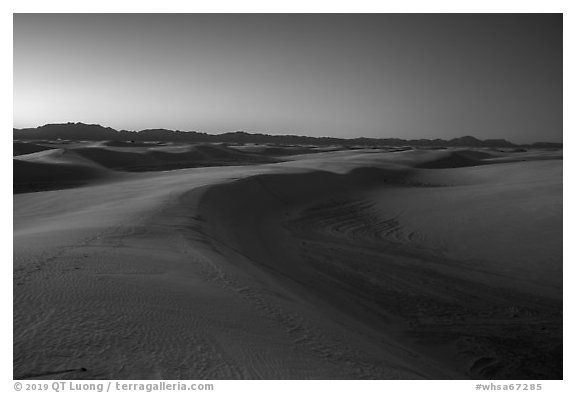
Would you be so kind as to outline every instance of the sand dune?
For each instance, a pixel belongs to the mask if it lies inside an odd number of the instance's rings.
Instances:
[[[51,149],[19,156],[13,160],[13,185],[15,193],[74,187],[90,184],[112,175],[109,171],[75,153],[62,149]]]
[[[320,152],[324,152],[345,150],[349,150],[349,147],[339,146],[309,146],[287,145],[261,145],[250,144],[246,145],[230,146],[230,148],[246,153],[281,157],[286,156],[306,154]]]
[[[13,156],[17,156],[22,155],[33,153],[40,151],[51,149],[53,147],[33,143],[19,142],[13,142]]]
[[[223,146],[202,144],[198,145],[186,145],[135,147],[114,148],[78,147],[73,150],[76,154],[95,162],[104,167],[111,169],[127,171],[147,171],[177,169],[189,167],[206,166],[239,165],[249,163],[257,163],[272,162],[272,160],[238,152]]]
[[[21,194],[14,196],[14,378],[80,378],[277,379],[562,378],[562,162],[560,153],[491,153],[461,149],[393,152],[373,149],[325,152],[290,157],[290,161],[261,165],[180,169],[166,172],[126,173],[73,189]],[[227,159],[230,149],[219,146],[198,148],[168,146],[139,152],[82,147],[71,151],[41,152],[14,162],[18,165],[65,165],[108,173],[136,154],[168,163],[167,154],[194,154]]]
[[[448,184],[438,181],[454,182],[454,172],[443,179],[436,176],[427,179],[427,171],[356,170],[344,176],[323,172],[292,175],[263,175],[213,188],[205,197],[206,219],[220,236],[220,241],[279,275],[299,284],[301,290],[334,304],[371,325],[399,331],[398,342],[412,335],[413,346],[425,351],[445,340],[442,358],[451,359],[454,368],[470,376],[493,378],[543,378],[560,375],[561,365],[562,234],[561,221],[561,161],[504,164],[496,166],[459,170],[457,175],[465,179],[479,174],[490,178],[490,182]],[[377,185],[382,177],[389,180],[385,186]]]
[[[493,158],[494,155],[484,151],[464,150],[458,151],[447,151],[442,157],[422,163],[417,167],[424,168],[438,168],[436,169],[467,167],[481,165],[485,163],[484,159]]]
[[[58,189],[82,186],[92,184],[104,177],[118,177],[118,172],[131,172],[164,171],[184,168],[232,165],[245,165],[278,161],[271,157],[240,152],[223,146],[204,144],[191,145],[185,144],[131,143],[103,141],[105,142],[92,142],[56,143],[52,147],[30,143],[19,143],[14,149],[23,152],[14,158],[14,187],[15,193]]]

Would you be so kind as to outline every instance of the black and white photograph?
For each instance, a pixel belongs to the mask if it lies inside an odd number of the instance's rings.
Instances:
[[[14,380],[404,380],[563,380],[563,13],[13,13],[13,153],[12,372]]]

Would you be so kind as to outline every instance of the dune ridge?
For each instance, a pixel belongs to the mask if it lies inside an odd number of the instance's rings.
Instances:
[[[561,240],[532,255],[527,245],[532,235],[522,228],[526,221],[514,222],[505,232],[519,234],[520,239],[505,245],[495,252],[482,252],[482,244],[472,255],[458,252],[454,240],[447,244],[444,238],[434,239],[435,232],[443,230],[441,220],[429,228],[409,227],[403,210],[395,207],[387,194],[400,194],[403,199],[415,198],[428,188],[446,188],[441,184],[410,182],[411,177],[423,177],[412,169],[396,170],[361,168],[342,175],[325,172],[294,174],[265,174],[211,187],[202,200],[203,217],[221,242],[263,268],[297,285],[307,296],[329,302],[370,326],[394,332],[399,342],[411,342],[415,351],[427,352],[437,339],[448,341],[437,361],[449,361],[464,374],[482,378],[543,378],[561,375],[561,266]],[[508,196],[489,211],[483,211],[485,221],[467,226],[479,237],[486,226],[495,227],[504,216],[501,210],[522,209],[516,200]],[[441,213],[455,219],[464,214],[452,205]],[[451,186],[457,195],[475,186]],[[486,318],[499,320],[500,325],[488,326],[483,322]],[[522,165],[510,164],[508,171],[517,172]],[[548,257],[555,265],[536,265]],[[555,225],[556,239],[561,239],[561,228]],[[494,189],[492,193],[504,195],[511,191]],[[557,210],[549,222],[559,222]],[[549,168],[556,170],[561,166],[556,163]],[[538,179],[548,188],[545,177]],[[513,362],[508,358],[512,352],[516,356]]]

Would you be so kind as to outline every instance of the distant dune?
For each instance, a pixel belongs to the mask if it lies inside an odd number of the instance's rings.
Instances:
[[[50,149],[53,147],[48,146],[35,144],[30,142],[13,142],[13,156],[16,156],[28,154]]]
[[[244,165],[277,162],[272,156],[245,153],[241,151],[223,146],[207,144],[175,144],[143,143],[131,144],[115,141],[60,143],[46,142],[42,146],[34,143],[14,142],[14,158],[14,191],[21,192],[66,188],[94,183],[104,177],[111,177],[121,172],[164,171],[185,168],[230,165]]]
[[[481,165],[483,164],[482,160],[488,158],[492,158],[496,156],[487,152],[468,150],[460,151],[450,152],[439,158],[434,160],[427,161],[419,165],[420,168],[435,168],[439,169],[446,168],[455,168]]]
[[[528,149],[524,152],[489,148],[410,149],[244,144],[216,145],[203,143],[43,142],[33,141],[34,146],[53,146],[48,150],[14,156],[14,280],[14,379],[562,379],[562,151]],[[19,151],[36,148],[17,144]]]

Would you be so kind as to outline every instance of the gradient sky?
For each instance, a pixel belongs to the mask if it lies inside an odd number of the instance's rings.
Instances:
[[[14,128],[72,121],[97,123],[119,129],[164,128],[218,133],[239,130],[255,132],[347,137],[451,138],[470,134],[480,138],[505,138],[518,143],[562,140],[562,14],[554,14],[258,14],[14,14]]]

